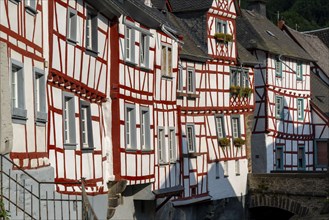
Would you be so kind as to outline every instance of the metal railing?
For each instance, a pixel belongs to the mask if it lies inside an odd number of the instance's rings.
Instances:
[[[12,219],[93,219],[97,220],[96,215],[90,204],[85,191],[84,181],[70,182],[47,182],[39,181],[27,171],[23,170],[4,155],[0,155],[0,173],[1,193],[0,197],[3,207]],[[75,192],[75,195],[69,194],[64,194],[57,191],[54,189],[65,188],[73,185],[81,187],[81,192]]]

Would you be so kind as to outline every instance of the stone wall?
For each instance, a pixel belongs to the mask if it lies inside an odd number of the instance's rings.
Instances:
[[[248,203],[249,208],[264,206],[280,208],[291,212],[300,217],[321,216],[322,214],[326,214],[325,207],[327,206],[329,193],[329,177],[327,173],[282,173],[278,174],[248,174],[248,186],[249,190]]]

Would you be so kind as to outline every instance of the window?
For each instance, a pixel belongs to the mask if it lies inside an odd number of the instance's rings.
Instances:
[[[93,136],[92,127],[91,112],[90,103],[83,101],[81,101],[80,108],[80,123],[81,145],[81,149],[93,149]]]
[[[219,20],[221,19],[216,19],[216,32],[219,33],[223,33],[227,34],[227,21]]]
[[[318,168],[327,168],[328,164],[328,147],[327,140],[316,140],[315,143],[315,166]]]
[[[235,138],[239,138],[240,136],[240,122],[239,117],[235,117],[237,116],[233,117],[232,118],[232,137]]]
[[[134,58],[135,38],[135,30],[131,29],[131,28],[126,26],[125,29],[125,60],[130,62],[134,62],[135,59]]]
[[[278,119],[282,119],[283,117],[283,97],[281,96],[276,96],[275,109],[276,118]]]
[[[216,128],[217,136],[218,138],[222,138],[225,137],[224,119],[223,116],[218,116],[216,117],[215,118]]]
[[[173,77],[172,76],[172,48],[170,46],[166,45],[161,45],[161,50],[162,50],[161,54],[162,54],[161,72],[163,76]]]
[[[282,62],[281,61],[277,61],[276,59],[275,64],[275,73],[277,77],[281,77],[282,75]]]
[[[283,146],[279,145],[280,146],[276,146],[275,159],[276,157],[276,170],[283,170],[283,163],[284,165],[283,158]]]
[[[76,139],[75,112],[75,106],[74,95],[70,93],[63,92],[63,125],[64,136],[63,134],[64,140],[64,147],[67,149],[75,149],[76,143]]]
[[[23,64],[17,61],[12,60],[11,71],[11,96],[12,112],[12,116],[13,122],[18,123],[24,123],[27,119],[27,112],[25,108],[25,88],[24,77]]]
[[[175,129],[173,128],[169,128],[168,139],[169,137],[169,156],[170,162],[176,162],[176,143],[175,139],[176,141]]]
[[[248,69],[241,69],[231,68],[230,70],[231,86],[239,86],[244,88],[248,88],[249,86],[249,78]]]
[[[192,68],[188,68],[187,71],[187,92],[190,93],[195,93],[195,70]]]
[[[237,176],[240,175],[240,162],[241,161],[237,160],[235,162],[235,172]]]
[[[297,112],[298,120],[303,120],[304,118],[304,100],[302,99],[297,99]]]
[[[187,136],[187,141],[188,151],[191,152],[195,152],[195,134],[194,125],[188,125],[186,126],[187,132],[186,130]]]
[[[89,8],[87,9],[86,24],[86,48],[95,52],[97,52],[98,40],[98,19],[97,12]]]
[[[40,69],[36,68],[34,68],[34,104],[35,108],[36,120],[38,122],[45,123],[47,120],[46,101],[46,84],[44,71]]]
[[[74,10],[70,8],[68,10],[67,27],[67,39],[74,42],[75,44],[77,41],[77,12]]]
[[[146,108],[141,108],[140,123],[141,147],[142,150],[149,150],[151,149],[150,142],[150,117],[149,110]]]
[[[166,161],[166,157],[165,140],[165,132],[164,128],[160,127],[158,129],[158,157],[159,163],[165,163]]]
[[[219,179],[220,177],[220,169],[219,165],[220,167],[219,162],[216,162],[215,167],[216,171],[215,169],[216,173],[216,179]]]
[[[177,85],[177,90],[179,91],[183,91],[183,68],[180,66],[178,70],[178,74]]]
[[[298,148],[298,170],[305,170],[305,149],[303,145],[299,145]]]
[[[149,66],[149,62],[148,64],[149,58],[149,36],[144,33],[141,33],[140,36],[140,66],[148,68]]]
[[[126,104],[125,109],[125,134],[126,148],[129,149],[134,150],[137,148],[136,143],[136,119],[135,106],[130,104]]]
[[[303,76],[303,72],[302,63],[298,62],[297,64],[296,73],[296,79],[298,80],[302,80]]]
[[[224,161],[224,177],[228,177],[229,176],[229,172],[228,161]]]
[[[31,12],[35,14],[36,12],[37,14],[36,8],[37,0],[25,0],[25,4],[26,8],[27,9]]]

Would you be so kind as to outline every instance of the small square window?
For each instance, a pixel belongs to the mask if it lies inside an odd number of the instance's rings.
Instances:
[[[68,9],[67,27],[67,39],[75,43],[77,42],[77,12],[71,8]]]
[[[222,33],[227,34],[227,21],[219,20],[221,19],[216,19],[216,32],[218,33]]]

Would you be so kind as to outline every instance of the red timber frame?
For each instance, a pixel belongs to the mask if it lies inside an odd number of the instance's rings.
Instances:
[[[313,159],[314,149],[313,145],[314,133],[311,116],[310,95],[310,84],[309,86],[310,71],[303,71],[303,81],[296,80],[296,59],[283,58],[283,63],[282,77],[277,77],[275,73],[275,61],[277,58],[275,55],[263,52],[256,51],[255,55],[260,60],[265,59],[266,66],[259,66],[254,69],[259,73],[259,78],[256,84],[255,89],[256,108],[254,118],[255,123],[254,125],[253,134],[264,134],[271,139],[270,144],[273,157],[273,167],[267,168],[271,170],[276,170],[275,158],[276,154],[276,145],[283,146],[284,158],[283,170],[291,171],[292,170],[297,170],[297,155],[299,146],[304,146],[305,152],[305,170],[313,170]],[[275,96],[283,96],[287,101],[284,105],[284,112],[288,113],[281,119],[278,119],[275,114]],[[298,120],[297,113],[297,99],[304,99],[304,116],[302,120]],[[309,63],[303,61],[304,70],[309,67]]]
[[[75,182],[82,178],[86,178],[86,190],[89,195],[104,194],[104,165],[106,160],[106,156],[103,141],[105,135],[104,130],[104,114],[102,105],[106,100],[107,87],[109,69],[110,33],[110,22],[105,15],[98,13],[99,17],[103,17],[105,22],[97,27],[98,41],[98,52],[94,55],[90,55],[85,45],[85,34],[87,4],[86,1],[81,1],[82,5],[76,1],[68,1],[54,0],[49,2],[48,6],[49,16],[49,63],[48,88],[48,106],[49,110],[48,119],[48,149],[50,153],[51,159],[55,167],[55,181],[62,182]],[[76,136],[77,145],[75,150],[66,149],[63,145],[63,140],[64,134],[58,134],[63,131],[63,124],[59,123],[62,119],[64,112],[61,102],[63,92],[68,92],[73,95],[76,104],[75,107],[80,106],[82,100],[90,104],[92,130],[94,149],[90,151],[85,151],[81,149],[81,135]],[[82,30],[76,35],[80,37],[80,42],[70,43],[65,34],[66,27],[69,8],[77,11],[77,20],[82,21]],[[69,194],[78,194],[81,192],[80,185],[71,185],[73,186],[59,187],[56,190]],[[80,130],[80,107],[75,108],[75,126],[78,135]],[[55,130],[62,127],[61,131]],[[66,16],[59,16],[63,14],[64,12]],[[65,27],[60,27],[64,23]]]
[[[0,30],[1,34],[0,41],[6,44],[8,49],[7,54],[8,58],[17,60],[23,64],[25,68],[29,66],[29,69],[24,69],[24,77],[27,77],[27,72],[30,73],[33,67],[42,67],[45,60],[44,55],[44,22],[43,15],[44,17],[43,6],[44,2],[40,0],[36,0],[36,13],[30,12],[25,6],[24,1],[15,3],[8,0],[2,0],[0,4],[3,18],[0,25]],[[47,166],[49,166],[48,159],[48,154],[45,148],[43,151],[38,144],[37,140],[38,132],[37,126],[34,122],[34,118],[31,118],[23,125],[24,129],[24,135],[19,139],[23,138],[24,146],[13,146],[13,150],[10,154],[10,158],[23,169],[35,169]],[[33,142],[31,147],[31,141],[28,140],[28,136],[33,136]],[[33,91],[28,91],[25,85],[25,93],[33,93]],[[46,133],[43,138],[44,142],[47,140]],[[27,125],[33,122],[33,128],[29,125]],[[31,63],[31,67],[24,63]],[[34,111],[34,109],[27,109],[27,111]],[[26,29],[32,30],[32,33]],[[39,42],[37,39],[39,36]]]

